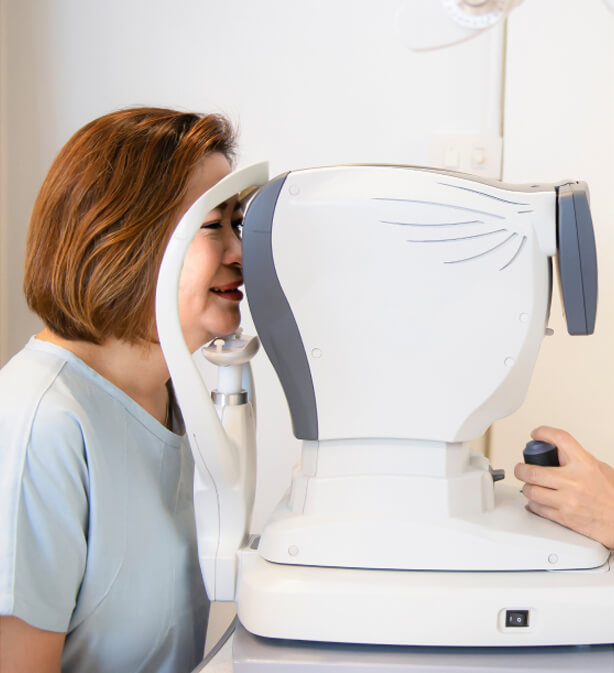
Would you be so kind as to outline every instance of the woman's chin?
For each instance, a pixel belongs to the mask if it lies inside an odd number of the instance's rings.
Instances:
[[[240,325],[241,320],[239,314],[236,319],[220,322],[216,325],[212,325],[207,331],[207,338],[201,343],[207,343],[215,338],[228,336],[236,332]]]
[[[239,328],[241,321],[241,315],[239,310],[237,306],[236,314],[232,319],[228,321],[222,332],[218,332],[218,335],[225,336],[234,333]]]

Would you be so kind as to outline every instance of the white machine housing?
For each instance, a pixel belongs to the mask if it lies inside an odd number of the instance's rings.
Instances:
[[[514,186],[480,181],[469,176],[409,166],[338,166],[292,172],[268,183],[261,167],[239,170],[201,197],[177,227],[162,265],[157,292],[158,330],[196,459],[195,502],[201,568],[212,599],[237,601],[240,620],[251,633],[271,637],[325,641],[425,645],[534,645],[614,641],[614,619],[603,620],[604,605],[614,618],[614,587],[607,550],[597,543],[529,513],[517,489],[494,482],[501,477],[466,441],[477,438],[496,419],[513,412],[523,400],[547,324],[552,284],[551,258],[557,254],[570,333],[592,333],[596,306],[596,263],[586,188],[581,184]],[[253,457],[253,395],[241,395],[245,376],[221,370],[217,398],[235,406],[227,440],[217,416],[225,425],[222,405],[216,412],[178,329],[177,290],[182,258],[206,211],[252,183],[263,185],[248,204],[244,222],[244,273],[251,312],[262,342],[286,392],[296,436],[305,442],[289,491],[257,541],[246,538],[254,483],[246,471]],[[209,358],[228,364],[237,348],[232,338],[210,347]],[[561,623],[562,591],[583,628]],[[519,609],[528,615],[523,629],[509,622]],[[242,338],[241,354],[252,341]]]
[[[514,487],[498,484],[486,458],[468,447],[495,419],[511,414],[523,402],[547,323],[552,291],[552,258],[558,255],[570,333],[591,333],[596,305],[596,263],[586,188],[571,182],[558,185],[508,185],[420,167],[357,165],[293,171],[270,182],[251,200],[244,219],[244,273],[251,312],[262,342],[285,388],[296,436],[304,440],[302,458],[293,475],[290,490],[265,527],[257,550],[243,551],[238,598],[239,617],[248,630],[264,636],[349,642],[483,645],[570,642],[569,630],[552,628],[552,588],[530,608],[532,628],[516,629],[505,622],[527,581],[553,588],[550,571],[591,572],[610,582],[609,551],[597,543],[527,512],[523,496]],[[485,605],[477,620],[465,618],[466,607],[486,586],[496,609]],[[593,616],[584,630],[599,642]],[[448,620],[435,602],[445,596]],[[538,629],[537,613],[544,615],[543,630]]]
[[[345,166],[291,172],[285,179],[277,197],[271,224],[272,266],[265,267],[252,243],[252,228],[263,225],[252,221],[248,207],[245,224],[244,262],[248,297],[254,321],[261,322],[262,304],[277,300],[271,292],[273,272],[287,301],[302,342],[315,398],[315,414],[290,402],[294,419],[308,415],[308,429],[298,431],[303,439],[380,438],[459,442],[478,438],[495,419],[512,413],[524,399],[544,332],[550,304],[552,258],[556,253],[556,189],[522,191],[474,182],[462,176],[407,167]],[[298,337],[278,331],[278,325],[257,324],[263,342]],[[269,284],[269,293],[255,292],[256,274]],[[277,365],[282,384],[295,370]]]

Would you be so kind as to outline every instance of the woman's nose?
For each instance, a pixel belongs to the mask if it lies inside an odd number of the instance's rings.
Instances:
[[[242,244],[240,238],[232,228],[227,237],[227,242],[225,250],[225,255],[224,262],[227,264],[242,264]]]

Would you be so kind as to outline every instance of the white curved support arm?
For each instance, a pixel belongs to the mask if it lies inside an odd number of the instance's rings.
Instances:
[[[260,186],[268,180],[268,163],[259,163],[231,173],[197,199],[180,220],[168,244],[159,271],[156,293],[156,321],[159,339],[182,413],[195,462],[195,503],[199,556],[204,580],[210,600],[234,600],[234,578],[217,577],[218,556],[232,557],[244,538],[248,521],[245,504],[249,497],[243,492],[239,451],[223,430],[208,391],[194,362],[183,335],[179,318],[178,297],[180,276],[186,253],[207,213],[236,194],[253,185]]]
[[[247,392],[249,401],[251,402],[254,413],[255,423],[257,419],[257,409],[256,394],[251,363],[247,362],[242,367],[242,386]]]

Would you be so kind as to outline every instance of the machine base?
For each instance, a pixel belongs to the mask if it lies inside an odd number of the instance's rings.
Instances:
[[[562,673],[569,671],[588,673],[602,673],[614,671],[614,645],[553,647],[543,648],[462,648],[377,646],[319,643],[270,639],[254,636],[239,623],[233,639],[233,673],[377,673],[389,671],[396,673],[453,673],[532,673]]]
[[[485,572],[453,572],[399,571],[327,568],[274,564],[263,559],[255,549],[241,551],[237,601],[239,618],[249,632],[270,638],[327,642],[390,645],[485,647],[614,644],[614,573],[611,569],[612,557],[603,567],[590,571]]]

